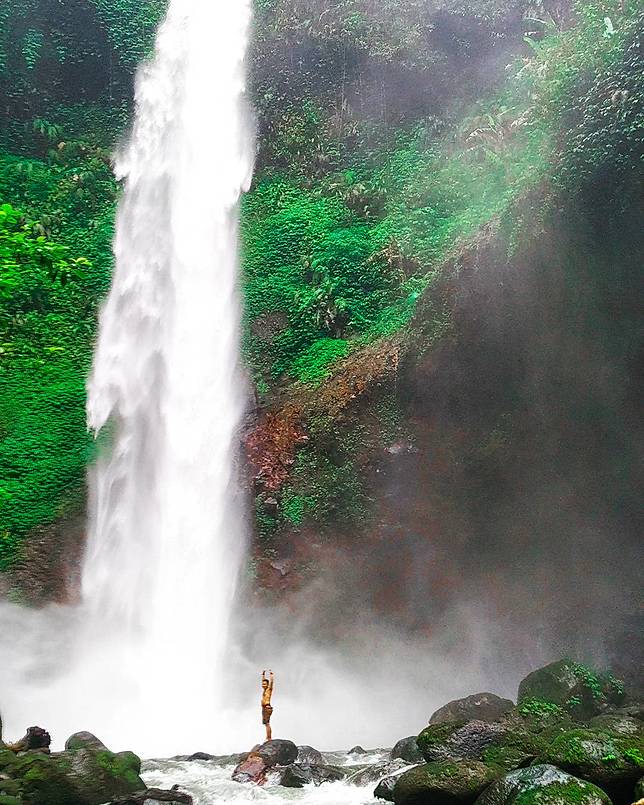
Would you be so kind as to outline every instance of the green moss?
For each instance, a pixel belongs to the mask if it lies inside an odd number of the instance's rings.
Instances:
[[[537,698],[529,698],[522,701],[518,708],[520,713],[524,716],[530,716],[541,717],[553,715],[563,715],[564,711],[562,707],[556,703]]]
[[[560,803],[564,805],[568,803],[586,803],[596,796],[600,800],[607,800],[606,796],[602,791],[591,784],[580,780],[572,780],[568,782],[552,783],[546,786],[530,788],[519,793],[512,805],[538,805],[543,802],[548,803]]]
[[[433,750],[442,746],[447,742],[454,732],[464,725],[465,721],[458,721],[431,725],[424,729],[417,737],[417,746],[426,759],[431,759]]]

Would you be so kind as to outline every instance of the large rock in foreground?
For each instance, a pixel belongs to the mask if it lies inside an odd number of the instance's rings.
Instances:
[[[396,805],[455,805],[459,803],[470,803],[491,783],[498,777],[499,771],[476,761],[461,761],[459,762],[437,762],[417,766],[400,775],[396,780],[393,790],[393,800]]]
[[[477,720],[487,722],[496,721],[512,709],[514,705],[512,701],[493,694],[483,692],[452,701],[435,711],[430,718],[429,724],[438,724],[448,722]]]
[[[301,745],[297,747],[298,752],[296,762],[301,765],[325,765],[325,759],[321,752],[314,748],[308,745]]]
[[[283,739],[274,739],[263,744],[256,750],[256,754],[262,758],[268,768],[277,765],[286,766],[295,762],[298,755],[298,747],[291,741]]]
[[[17,755],[9,750],[0,751],[0,795],[16,796],[25,805],[99,805],[119,797],[141,791],[147,788],[140,777],[140,759],[130,752],[116,754],[106,750],[79,749],[78,751],[47,754],[29,752]]]
[[[626,738],[588,729],[578,729],[569,731],[555,739],[541,755],[540,760],[558,767],[576,776],[591,782],[607,790],[609,794],[629,790],[644,773],[644,742],[639,737]]]
[[[608,707],[617,707],[623,702],[625,693],[621,683],[609,675],[599,674],[587,667],[568,659],[563,659],[534,671],[521,681],[518,692],[518,701],[520,705],[531,701],[552,703],[562,706],[577,719],[584,720],[600,713]]]
[[[610,800],[606,793],[591,783],[578,779],[550,765],[538,765],[532,767],[511,772],[495,782],[480,795],[475,805],[529,805],[604,805],[610,805]]]

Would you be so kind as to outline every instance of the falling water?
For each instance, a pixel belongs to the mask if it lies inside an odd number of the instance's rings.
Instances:
[[[111,691],[122,691],[129,709],[127,721],[154,734],[163,708],[163,721],[171,723],[175,743],[189,735],[193,743],[201,725],[212,734],[232,599],[243,551],[243,535],[234,498],[233,473],[236,431],[243,405],[238,381],[237,208],[240,194],[250,181],[252,158],[244,108],[244,63],[251,1],[173,0],[157,38],[155,58],[141,69],[137,82],[135,123],[129,144],[117,163],[117,171],[126,181],[117,219],[114,249],[116,262],[112,288],[100,320],[100,331],[88,393],[88,423],[96,434],[109,424],[112,445],[108,456],[96,465],[91,530],[81,583],[90,640],[100,634],[100,666],[111,666]]]

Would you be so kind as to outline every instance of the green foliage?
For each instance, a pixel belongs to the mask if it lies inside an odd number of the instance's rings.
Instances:
[[[305,383],[317,384],[330,375],[333,363],[347,354],[349,347],[347,341],[340,339],[323,338],[314,342],[311,347],[294,361],[293,368],[293,373],[295,377]]]
[[[400,275],[391,269],[381,255],[388,234],[382,228],[357,221],[340,199],[302,188],[280,176],[266,177],[244,201],[242,223],[244,254],[243,262],[247,328],[246,352],[258,376],[266,378],[288,372],[305,381],[320,379],[326,364],[347,351],[343,338],[364,333],[376,322],[382,309],[400,296]],[[277,327],[270,325],[276,313],[283,316]]]
[[[558,704],[544,700],[535,698],[532,698],[522,701],[518,708],[520,713],[524,716],[534,716],[538,718],[554,715],[563,716],[564,710]]]

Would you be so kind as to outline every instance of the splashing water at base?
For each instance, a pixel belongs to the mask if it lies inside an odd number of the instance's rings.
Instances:
[[[380,801],[373,797],[374,783],[364,786],[356,786],[343,782],[325,783],[319,786],[308,785],[301,789],[287,788],[275,785],[260,786],[233,782],[230,777],[235,766],[211,761],[195,761],[187,762],[167,760],[155,760],[144,763],[142,775],[147,785],[170,789],[175,784],[193,796],[195,805],[222,805],[232,802],[242,805],[251,805],[255,803],[266,803],[270,805],[287,805],[294,802],[303,805],[377,805]],[[351,761],[351,757],[343,753],[327,758],[339,766]],[[385,753],[380,753],[369,762],[385,759]]]

